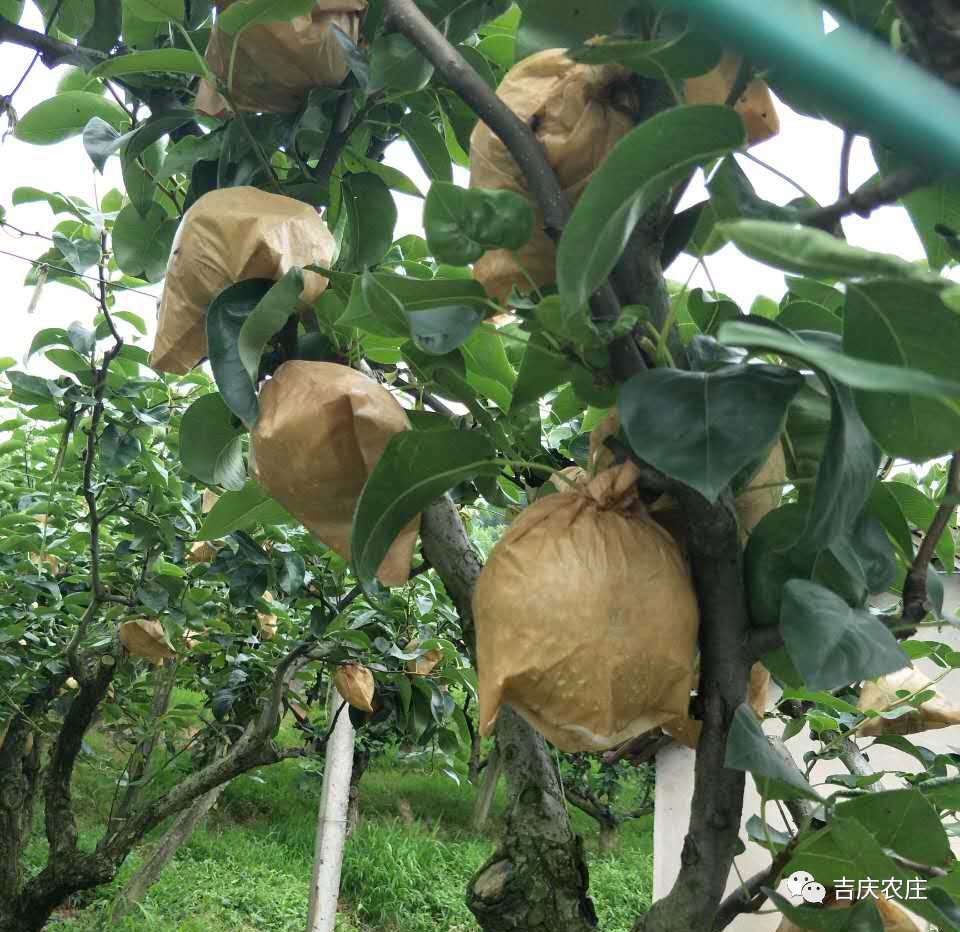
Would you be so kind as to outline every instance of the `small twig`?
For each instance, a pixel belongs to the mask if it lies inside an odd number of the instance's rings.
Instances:
[[[848,197],[850,193],[849,183],[850,163],[853,144],[857,135],[849,128],[845,128],[844,133],[840,156],[839,199],[842,200]]]

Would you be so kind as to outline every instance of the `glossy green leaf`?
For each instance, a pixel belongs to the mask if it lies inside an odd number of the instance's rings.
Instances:
[[[594,64],[617,62],[646,77],[661,79],[666,75],[676,79],[706,74],[719,63],[723,53],[722,45],[706,32],[687,28],[661,38],[646,40],[629,36],[613,35],[572,50],[571,56],[575,61]]]
[[[512,408],[519,408],[537,401],[548,392],[571,379],[573,374],[573,365],[568,359],[550,347],[542,336],[534,334],[526,343],[513,392]]]
[[[574,316],[582,312],[592,294],[606,279],[623,250],[639,218],[656,200],[693,169],[744,144],[743,123],[731,108],[709,106],[676,107],[658,114],[645,121],[621,139],[595,172],[575,208],[559,243],[557,269],[559,289],[567,315]]]
[[[849,356],[835,349],[828,348],[822,341],[814,342],[799,335],[751,323],[734,322],[722,324],[717,339],[722,344],[770,350],[808,362],[825,372],[837,381],[852,388],[876,392],[895,391],[933,398],[960,398],[960,381],[934,376],[922,371],[877,363]]]
[[[98,117],[118,131],[128,125],[128,117],[118,105],[97,94],[85,91],[71,91],[50,97],[34,106],[17,121],[14,134],[21,141],[36,145],[48,145],[55,144],[82,133],[91,118]]]
[[[67,329],[67,336],[70,344],[76,352],[83,356],[87,356],[93,351],[96,341],[95,331],[78,322],[72,322]]]
[[[120,154],[122,171],[125,190],[130,201],[143,216],[147,215],[154,204],[154,196],[157,187],[154,179],[159,170],[162,156],[159,143],[154,143],[142,151],[137,158],[130,158],[128,147],[136,140],[132,139],[121,148]]]
[[[367,89],[368,95],[380,91],[412,92],[419,90],[426,86],[433,74],[433,66],[400,32],[377,36],[371,47],[369,81]]]
[[[765,453],[775,442],[783,428],[787,407],[804,382],[795,371],[773,366],[735,366],[712,373],[683,372],[671,369],[649,370],[636,375],[621,387],[619,397],[620,418],[630,445],[639,458],[700,492],[711,502],[716,500],[738,472]]]
[[[113,77],[125,75],[158,72],[198,75],[204,75],[203,62],[192,51],[168,48],[120,55],[92,69],[91,75],[101,77]]]
[[[217,27],[229,35],[233,35],[255,25],[273,22],[287,21],[310,12],[314,5],[310,0],[238,0],[218,14]]]
[[[116,153],[122,144],[121,134],[109,123],[99,117],[93,116],[83,128],[82,139],[85,150],[98,171],[102,173],[108,157]]]
[[[81,238],[71,239],[59,233],[54,232],[52,239],[54,245],[59,251],[68,265],[77,273],[82,273],[98,263],[101,257],[101,251],[99,243],[95,241]]]
[[[244,433],[244,427],[227,407],[220,393],[212,393],[202,396],[191,404],[183,416],[180,428],[180,456],[185,470],[207,485],[218,485],[235,492],[243,488],[246,478],[246,470],[243,459],[242,437]]]
[[[345,271],[359,271],[378,264],[384,257],[392,245],[397,218],[397,207],[388,187],[379,176],[365,172],[345,177],[342,181],[341,202],[336,222],[345,224],[338,267]]]
[[[960,315],[944,305],[935,289],[903,281],[888,280],[848,287],[844,317],[843,350],[854,357],[924,373],[947,380],[956,380],[957,360],[960,356]],[[945,454],[960,447],[960,410],[933,398],[882,391],[872,392],[858,391],[855,402],[868,428],[886,453],[920,462]],[[959,387],[952,397],[960,399]]]
[[[706,296],[701,288],[695,288],[686,296],[686,309],[702,333],[714,336],[722,323],[739,319],[741,315],[739,307],[733,302],[722,297],[718,299]]]
[[[532,208],[525,198],[510,191],[490,191],[482,189],[468,189],[444,182],[434,182],[428,194],[424,210],[424,223],[428,245],[435,259],[455,265],[467,265],[479,259],[487,249],[500,248],[518,250],[526,244],[533,232],[534,218]]]
[[[559,3],[554,0],[529,0],[522,5],[523,13],[517,33],[516,60],[520,60],[545,49],[568,48],[578,46],[587,39],[599,35],[607,35],[618,31],[621,17],[630,5],[626,0],[595,0],[590,5]]]
[[[901,789],[874,793],[841,802],[836,809],[838,817],[855,819],[868,830],[882,847],[891,849],[906,858],[923,864],[944,866],[950,858],[950,845],[937,813],[930,801],[916,789]]]
[[[919,489],[904,482],[890,481],[882,484],[884,488],[896,501],[907,521],[923,532],[929,528],[937,511],[937,505]],[[946,532],[940,536],[936,549],[936,555],[948,572],[953,572],[955,557],[955,546],[952,533]]]
[[[148,23],[159,23],[163,24],[172,21],[182,22],[185,15],[184,0],[123,0],[123,4],[139,19]],[[241,0],[241,5],[245,4],[248,0]]]
[[[743,703],[736,709],[727,739],[724,766],[730,769],[746,771],[753,775],[759,791],[765,798],[773,800],[803,798],[820,801],[820,797],[796,768],[790,766],[773,751],[756,715],[748,704]]]
[[[135,205],[129,204],[120,212],[113,227],[112,238],[115,259],[121,270],[128,275],[150,282],[157,282],[163,278],[178,225],[159,204],[152,204],[145,214],[141,214]]]
[[[438,132],[432,120],[418,111],[411,111],[404,116],[399,127],[401,133],[408,141],[414,154],[427,177],[432,181],[452,182],[452,169],[450,157],[442,135]]]
[[[745,219],[718,223],[718,231],[747,255],[766,264],[793,274],[850,279],[885,277],[935,280],[936,276],[897,256],[874,252],[853,246],[819,229],[787,223],[768,220]]]
[[[337,321],[339,326],[356,327],[366,330],[371,333],[386,336],[406,337],[409,333],[409,328],[406,318],[403,304],[383,283],[383,277],[366,272],[355,280],[351,292],[350,300],[344,313]]]
[[[461,306],[441,306],[433,308],[406,313],[411,335],[416,346],[424,352],[434,355],[442,356],[460,346],[472,334],[482,321],[484,317],[482,310]]]
[[[494,462],[497,454],[492,442],[480,432],[448,431],[406,432],[393,436],[366,482],[355,512],[351,545],[354,570],[360,583],[368,590],[372,585],[377,571],[397,535],[411,520],[432,502],[459,483],[480,475],[497,476],[501,468]]]
[[[226,287],[213,298],[206,312],[206,325],[209,359],[217,386],[227,407],[248,426],[255,424],[259,409],[255,388],[241,358],[239,345],[240,333],[245,321],[271,289],[274,282],[262,279],[248,279]]]
[[[813,689],[831,689],[896,671],[907,665],[909,660],[894,636],[879,618],[865,611],[852,609],[838,595],[808,580],[792,579],[784,585],[780,626],[786,650],[807,687]]]
[[[140,454],[142,450],[141,442],[133,433],[121,431],[115,424],[109,424],[101,434],[99,446],[100,460],[101,465],[108,474],[117,475],[134,462]]]
[[[249,479],[239,491],[229,491],[222,495],[211,510],[197,534],[197,540],[213,540],[225,537],[232,533],[260,526],[296,523],[281,505],[271,498],[254,480]]]
[[[267,292],[244,320],[239,332],[238,345],[240,361],[249,376],[252,386],[256,386],[262,355],[270,339],[282,329],[292,315],[296,313],[299,299],[303,289],[303,270],[293,266]]]
[[[840,335],[843,326],[840,318],[825,307],[814,302],[803,300],[797,300],[789,303],[776,318],[781,325],[792,330],[807,330],[820,331]]]

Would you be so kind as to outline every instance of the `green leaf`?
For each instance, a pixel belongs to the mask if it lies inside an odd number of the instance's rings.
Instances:
[[[722,297],[718,299],[707,298],[701,288],[695,288],[687,295],[686,308],[702,333],[714,336],[722,323],[739,319],[741,315],[739,307],[733,302]]]
[[[407,322],[403,304],[383,283],[383,277],[366,272],[354,280],[349,302],[342,316],[337,320],[337,325],[343,327],[356,327],[378,335],[393,337],[407,337],[409,333],[409,326]]]
[[[125,274],[151,282],[160,281],[164,276],[174,237],[178,226],[177,221],[171,219],[160,205],[155,203],[142,215],[134,204],[127,204],[117,217],[112,232],[112,241],[117,265]]]
[[[957,255],[941,231],[960,232],[960,180],[955,177],[947,177],[904,196],[901,201],[908,213],[922,243],[930,266],[938,272]],[[884,177],[894,174],[906,164],[889,150],[873,142],[872,146],[873,154]]]
[[[70,344],[76,352],[83,356],[87,356],[93,351],[96,341],[95,331],[82,325],[80,322],[72,322],[67,329],[67,336]]]
[[[883,932],[883,925],[875,903],[869,898],[855,904],[849,909],[824,909],[818,906],[797,906],[774,890],[769,890],[768,894],[771,901],[795,927],[820,932]]]
[[[24,364],[27,364],[33,355],[40,350],[50,346],[62,345],[64,346],[69,345],[70,341],[67,331],[62,328],[46,328],[37,332],[32,341],[27,354],[24,360]]]
[[[866,580],[859,568],[848,561],[841,561],[833,549],[799,544],[807,524],[807,512],[803,505],[794,503],[784,505],[765,516],[751,533],[744,556],[745,574],[752,624],[757,626],[778,625],[780,621],[784,585],[791,579],[807,579],[818,583],[841,595],[848,605],[861,607],[867,596]]]
[[[0,0],[0,16],[14,24],[18,23],[25,7],[25,0]]]
[[[341,202],[335,223],[345,222],[345,226],[338,267],[345,271],[359,271],[378,264],[390,249],[397,220],[397,207],[388,187],[380,177],[368,172],[343,177],[341,184]]]
[[[615,265],[640,217],[653,202],[693,169],[742,145],[744,141],[743,123],[731,108],[711,106],[685,106],[662,112],[645,121],[621,139],[596,170],[575,208],[559,244],[557,268],[559,290],[568,316],[578,315]]]
[[[872,514],[878,518],[886,531],[897,547],[905,563],[911,563],[914,556],[914,548],[912,536],[902,508],[896,498],[889,489],[889,483],[878,481],[874,483],[869,502],[869,508]]]
[[[114,77],[122,75],[156,72],[201,75],[205,73],[202,60],[193,51],[168,48],[139,52],[118,56],[99,65],[91,71],[91,76],[102,77]]]
[[[573,375],[574,367],[568,360],[550,347],[542,336],[535,334],[526,342],[513,394],[511,408],[519,408],[539,400],[546,393],[570,380]]]
[[[108,52],[116,45],[120,35],[122,23],[122,4],[116,0],[94,0],[94,22],[79,38],[79,47]]]
[[[478,390],[481,394],[492,399],[504,413],[511,408],[513,387],[517,378],[504,349],[503,339],[492,325],[481,324],[460,347],[466,366],[468,383]]]
[[[116,475],[136,460],[142,449],[140,440],[133,433],[122,433],[115,424],[110,424],[103,431],[100,438],[100,461],[104,469],[112,475]]]
[[[116,103],[107,100],[98,94],[85,91],[69,91],[49,98],[36,105],[17,121],[14,134],[21,141],[36,145],[48,145],[55,144],[82,133],[91,118],[98,117],[116,130],[120,130],[129,124],[128,117]]]
[[[753,775],[762,796],[772,800],[803,798],[820,801],[820,797],[796,768],[791,767],[773,751],[756,715],[748,704],[743,703],[736,709],[727,739],[724,767],[745,771]]]
[[[253,26],[271,22],[287,21],[310,12],[315,3],[310,0],[237,0],[218,14],[216,22],[218,28],[230,36]],[[165,0],[166,3],[174,0]]]
[[[571,51],[570,56],[573,60],[584,63],[601,64],[609,62],[621,63],[641,75],[662,80],[665,74],[677,79],[702,75],[710,71],[720,62],[723,52],[722,46],[715,38],[704,31],[687,28],[663,38],[646,40],[620,35],[609,36]]]
[[[894,255],[876,253],[850,245],[824,231],[809,227],[775,221],[746,219],[719,223],[717,229],[724,237],[732,242],[745,254],[763,263],[793,274],[848,279],[887,277],[935,281],[937,277],[915,265]]]
[[[155,143],[140,153],[138,158],[131,157],[129,153],[131,144],[136,142],[132,139],[122,147],[120,153],[123,179],[127,195],[131,203],[135,206],[142,216],[148,214],[153,204],[153,199],[156,189],[155,176],[160,167],[161,153],[159,143]]]
[[[410,431],[393,436],[365,485],[355,512],[351,546],[354,568],[358,581],[369,591],[378,569],[397,535],[418,514],[432,502],[458,484],[477,476],[498,476],[501,467],[495,462],[497,454],[492,442],[483,433],[446,430],[422,432]]]
[[[72,38],[76,38],[87,30],[94,21],[94,0],[64,0],[60,2],[56,0],[37,0],[37,5],[43,13],[44,24],[50,23],[50,30],[64,34]]]
[[[840,318],[825,307],[814,302],[803,300],[797,300],[789,303],[777,317],[777,322],[791,330],[804,330],[821,331],[838,335],[841,334],[843,325]]]
[[[479,259],[487,249],[501,248],[518,251],[529,239],[533,232],[534,218],[532,208],[525,198],[510,191],[490,191],[482,189],[467,189],[444,182],[435,182],[428,193],[423,216],[428,245],[434,257],[440,261],[456,265],[467,265]]]
[[[85,150],[98,171],[102,174],[108,157],[118,151],[124,137],[109,123],[99,117],[93,116],[83,129],[82,139]]]
[[[517,33],[516,61],[519,61],[535,53],[546,49],[567,48],[578,46],[587,39],[597,35],[607,35],[619,31],[620,19],[630,5],[624,0],[595,0],[588,6],[581,4],[558,3],[554,0],[529,0],[522,5],[523,13]]]
[[[386,35],[380,35],[373,42],[370,53],[370,70],[367,90],[368,96],[383,90],[406,93],[420,90],[426,86],[433,74],[433,66],[410,42],[406,37],[399,33],[393,33]]]
[[[855,819],[868,830],[882,847],[891,849],[906,858],[923,864],[945,866],[950,858],[950,845],[937,813],[930,801],[916,789],[900,789],[867,794],[861,797],[841,802],[835,811],[839,817]]]
[[[894,390],[899,392],[933,398],[960,398],[960,382],[934,376],[922,371],[877,363],[852,357],[830,348],[822,340],[815,343],[799,335],[757,324],[732,321],[721,326],[717,339],[722,344],[772,350],[781,354],[798,358],[814,365],[839,382],[855,389],[877,392]]]
[[[919,489],[904,482],[892,481],[883,483],[883,487],[895,500],[906,519],[918,529],[925,532],[931,526],[938,506]],[[953,572],[955,557],[955,546],[952,534],[948,531],[941,535],[936,548],[936,554],[948,573]]]
[[[851,609],[839,596],[817,584],[801,579],[792,579],[784,585],[780,626],[786,650],[806,686],[812,689],[831,689],[896,671],[909,664],[909,659],[887,627],[876,617],[865,611]]]
[[[935,289],[903,281],[888,280],[880,282],[848,286],[844,313],[843,346],[845,352],[856,358],[926,373],[932,376],[953,380],[957,372],[956,362],[960,355],[960,316],[944,305]],[[857,406],[866,424],[883,449],[891,455],[922,462],[960,448],[960,412],[938,400],[884,391],[874,392],[858,391],[855,396]],[[960,398],[960,390],[953,397]]]
[[[239,491],[229,491],[222,495],[207,516],[197,535],[197,540],[212,540],[222,538],[234,532],[246,530],[258,526],[287,524],[296,522],[282,506],[267,495],[255,481],[250,478]]]
[[[99,262],[101,255],[101,250],[98,242],[81,238],[71,239],[59,233],[55,232],[52,237],[53,244],[57,248],[68,264],[75,272],[82,273]]]
[[[406,137],[414,154],[427,177],[432,181],[451,182],[453,177],[450,157],[443,138],[438,132],[431,119],[415,110],[406,114],[401,121],[399,127],[401,134]]]
[[[207,485],[218,485],[232,491],[238,491],[243,488],[246,480],[246,470],[243,458],[242,438],[244,430],[227,407],[219,393],[210,393],[194,401],[182,417],[180,429],[180,456],[185,470]]]
[[[206,319],[209,359],[216,383],[227,407],[249,427],[256,423],[259,408],[254,385],[241,357],[239,343],[241,330],[246,320],[272,288],[274,283],[265,279],[248,279],[226,287],[213,298],[207,310]]]
[[[171,21],[182,22],[185,15],[184,0],[123,0],[124,7],[129,9],[132,14],[144,22],[165,24]]]
[[[282,329],[292,315],[296,313],[298,302],[303,289],[304,278],[302,269],[294,267],[287,271],[277,283],[272,286],[244,320],[239,332],[238,347],[240,360],[250,379],[252,385],[255,390],[262,355],[270,339]]]
[[[639,458],[699,491],[713,503],[738,472],[768,451],[783,429],[788,404],[804,383],[799,373],[778,367],[749,365],[732,367],[712,373],[686,372],[670,369],[649,370],[636,375],[621,387],[619,395],[620,418],[630,445]]]
[[[444,306],[406,313],[412,339],[416,346],[424,352],[433,355],[442,356],[457,348],[473,333],[484,318],[482,311],[463,306]]]

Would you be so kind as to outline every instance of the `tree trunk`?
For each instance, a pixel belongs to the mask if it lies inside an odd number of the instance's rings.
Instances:
[[[355,746],[353,760],[353,766],[350,781],[346,834],[348,839],[359,825],[360,821],[360,808],[359,783],[370,761],[370,752]]]
[[[306,932],[333,932],[335,926],[346,828],[354,745],[354,730],[344,701],[336,689],[332,686],[330,710],[337,718],[327,744],[320,810],[317,825],[314,867]]]
[[[564,804],[555,764],[541,735],[509,707],[501,707],[496,733],[507,781],[509,805],[505,835],[497,851],[475,876],[468,887],[468,905],[484,932],[585,932],[596,928],[597,918],[591,898],[587,895],[588,873],[580,837],[572,833]]]
[[[501,708],[495,733],[507,780],[508,814],[505,836],[496,854],[476,873],[467,890],[467,904],[485,932],[583,932],[596,927],[597,919],[593,904],[587,895],[588,875],[580,838],[572,833],[555,766],[545,742],[537,731],[508,707]],[[471,599],[481,566],[450,496],[443,496],[424,511],[420,527],[424,554],[439,575],[460,614],[464,636],[472,661],[476,658]]]
[[[600,821],[599,846],[599,852],[602,854],[611,854],[615,852],[617,841],[617,823],[612,821]]]
[[[471,827],[478,832],[482,830],[489,816],[502,768],[498,750],[495,745],[488,756],[483,773],[483,781],[475,800],[471,823]]]
[[[199,823],[213,807],[226,787],[226,784],[221,784],[197,799],[190,807],[179,814],[144,864],[128,881],[115,900],[111,912],[111,923],[118,923],[128,914],[132,907],[141,901],[149,888],[154,884],[166,866],[192,834]]]

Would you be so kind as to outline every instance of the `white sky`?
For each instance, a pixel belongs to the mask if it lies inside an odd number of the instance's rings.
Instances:
[[[14,187],[28,186],[80,196],[90,203],[119,183],[119,162],[115,157],[108,161],[105,176],[96,175],[78,137],[54,146],[29,146],[9,135],[0,147],[0,202],[7,210],[7,221],[24,230],[49,234],[54,223],[46,203],[11,207]],[[44,327],[65,326],[75,319],[90,323],[94,313],[93,303],[80,292],[60,284],[48,283],[31,315],[26,314],[34,290],[22,285],[29,263],[0,253],[3,325],[0,335],[0,355],[22,359],[35,332]],[[798,116],[780,104],[781,135],[752,149],[753,153],[793,178],[823,204],[836,199],[841,132],[828,124]],[[779,300],[785,289],[782,274],[743,257],[730,245],[706,260],[713,282],[746,310],[760,293]],[[866,248],[894,253],[911,260],[923,258],[923,250],[904,210],[885,207],[868,220],[852,217],[844,223],[850,241]],[[52,94],[64,69],[48,70],[39,62],[13,102],[20,116]],[[762,197],[781,204],[799,195],[796,189],[762,167],[742,158],[740,163]],[[0,94],[10,94],[31,59],[33,52],[7,44],[0,46]],[[44,239],[18,238],[4,228],[0,232],[0,250],[35,259],[50,245]],[[397,143],[389,148],[386,161],[407,173],[426,192],[428,182],[406,145]],[[151,336],[142,342],[149,348],[157,301],[147,296],[125,292],[118,301],[117,310],[132,310],[147,321]],[[421,231],[421,200],[400,195],[397,236]],[[867,179],[876,171],[865,139],[858,139],[853,150],[850,181],[853,188]],[[671,278],[684,282],[696,263],[683,254],[668,271]],[[699,178],[685,196],[683,207],[706,196]],[[31,7],[21,24],[31,28],[43,28],[36,10]],[[42,374],[53,373],[45,361],[36,356],[29,369]],[[701,267],[691,279],[691,286],[711,287]],[[143,289],[159,295],[160,284]],[[0,117],[0,133],[7,127]]]

